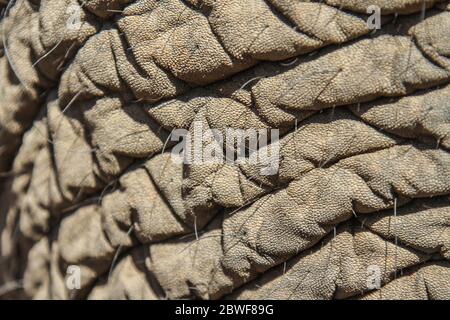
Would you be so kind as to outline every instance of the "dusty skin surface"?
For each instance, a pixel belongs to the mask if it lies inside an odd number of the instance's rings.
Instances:
[[[450,299],[450,2],[435,0],[92,0],[0,0],[4,15],[0,23],[0,298],[50,299]],[[192,130],[197,120],[212,129],[280,129],[279,172],[267,177],[253,163],[199,165],[175,163],[170,155],[174,144],[169,138],[174,129]],[[368,27],[366,9],[373,4],[381,8],[382,28],[373,33]],[[81,269],[80,289],[71,290],[66,284],[68,267],[75,265]],[[379,266],[381,289],[369,288],[367,283],[369,267]],[[77,28],[67,28],[74,11],[79,13]]]

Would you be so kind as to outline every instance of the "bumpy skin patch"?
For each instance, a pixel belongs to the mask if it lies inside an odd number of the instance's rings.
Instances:
[[[430,0],[363,1],[343,0],[308,1],[288,0],[91,0],[18,0],[0,4],[6,11],[1,23],[0,85],[0,286],[3,297],[47,299],[130,299],[191,298],[214,299],[450,299],[450,14],[448,1]],[[246,160],[233,164],[180,164],[171,155],[173,130],[181,128],[193,133],[197,122],[205,129],[280,129],[278,171],[271,175],[262,175],[260,166]],[[382,28],[372,33],[366,22],[368,5],[380,6]],[[76,265],[81,272],[80,289],[67,288],[67,267]],[[379,269],[381,289],[368,286],[368,270],[374,267]],[[67,27],[76,12],[77,29]],[[273,143],[254,152],[263,155]]]

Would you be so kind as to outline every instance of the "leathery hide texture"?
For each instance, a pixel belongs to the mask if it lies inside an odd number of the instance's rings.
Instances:
[[[450,3],[442,0],[1,0],[0,42],[0,298],[53,299],[450,299]],[[180,142],[173,137],[180,130],[186,133],[185,142],[197,143],[195,132],[200,123],[200,146],[212,146],[217,140],[206,132],[224,133],[231,132],[279,132],[279,138],[245,151],[260,158],[269,152],[272,171],[268,172],[248,157],[236,161],[196,162],[174,155]],[[226,137],[219,147],[237,154],[239,146]],[[373,29],[374,13],[380,25]]]

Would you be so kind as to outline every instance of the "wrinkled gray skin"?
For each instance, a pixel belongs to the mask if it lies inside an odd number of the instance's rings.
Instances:
[[[0,94],[0,298],[69,299],[222,299],[450,299],[450,2],[433,0],[135,0],[19,0],[0,2],[5,15],[1,21]],[[178,164],[170,155],[173,129],[192,130],[196,120],[209,129],[280,129],[279,172],[270,176],[261,174],[260,167],[247,161],[236,164]],[[367,6],[378,5],[381,9],[381,30],[372,31],[368,26]],[[81,273],[79,290],[68,286],[68,267],[76,265]],[[378,270],[381,289],[368,285],[373,270]]]

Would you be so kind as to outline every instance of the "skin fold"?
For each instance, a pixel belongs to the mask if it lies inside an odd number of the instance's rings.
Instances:
[[[0,0],[1,19],[0,66],[0,299],[450,299],[450,32],[450,3],[443,0],[322,0],[78,0]],[[227,130],[278,130],[280,138],[252,151],[261,156],[276,145],[279,149],[275,173],[265,174],[260,166],[247,159],[234,163],[179,163],[171,152],[177,148],[173,133],[180,129],[194,136],[196,124],[202,123],[202,147],[213,143],[206,133],[211,128],[226,136]],[[368,23],[370,5],[379,7],[380,29],[372,30]],[[76,289],[69,285],[72,269],[81,274]],[[378,277],[378,287],[369,285],[373,269]],[[235,144],[224,141],[236,153]]]

